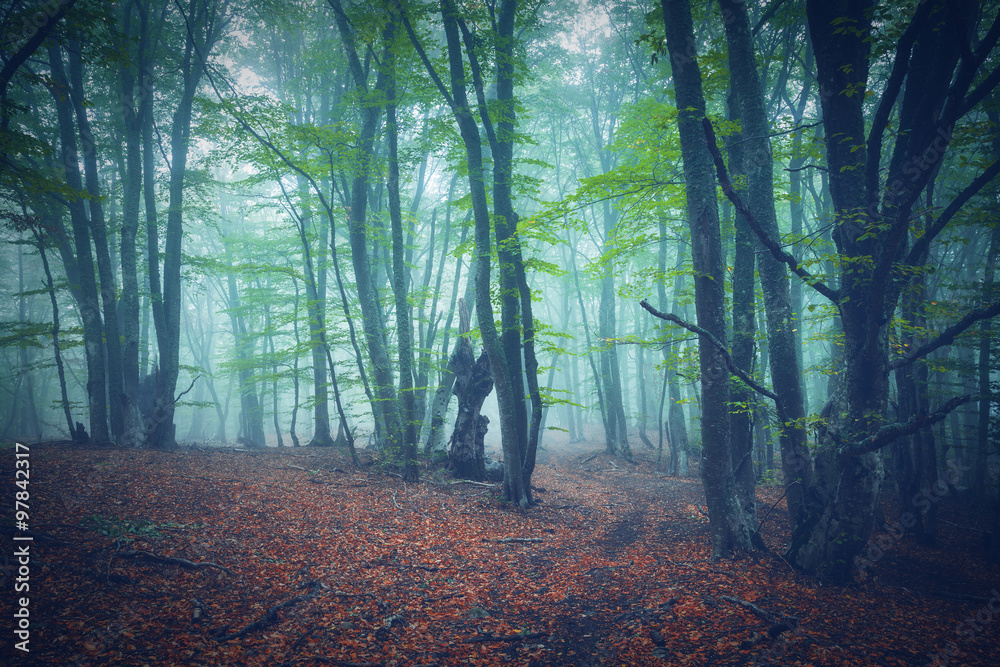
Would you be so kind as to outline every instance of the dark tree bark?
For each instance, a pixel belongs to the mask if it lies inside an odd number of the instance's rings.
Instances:
[[[732,359],[736,367],[752,374],[755,364],[755,339],[756,329],[754,284],[755,254],[755,238],[745,217],[736,211],[732,279],[732,326],[733,330]],[[756,403],[755,392],[743,383],[733,383],[730,414],[732,458],[734,480],[741,507],[751,524],[757,524],[753,438],[753,419]],[[736,133],[727,139],[730,169],[741,175],[746,175],[744,140],[743,133]],[[729,103],[729,120],[740,121],[742,112],[741,105],[736,105],[735,94],[731,92]],[[736,71],[731,72],[731,88],[735,88]],[[732,58],[732,44],[729,52]]]
[[[122,4],[122,28],[124,34],[137,41],[137,48],[134,60],[123,61],[119,68],[119,77],[124,130],[125,155],[122,164],[123,203],[120,238],[120,256],[122,280],[122,290],[118,312],[122,336],[122,384],[121,407],[123,418],[122,445],[137,447],[145,445],[145,430],[141,414],[134,398],[138,391],[140,376],[139,352],[141,335],[137,240],[142,189],[142,120],[151,113],[153,100],[148,53],[150,46],[149,13],[145,3],[136,1]]]
[[[396,62],[394,41],[399,18],[395,10],[390,9],[390,18],[383,32],[385,47],[383,61],[386,72],[386,130],[389,147],[387,187],[392,241],[393,291],[395,299],[395,309],[400,377],[399,394],[401,400],[402,438],[400,445],[403,457],[403,476],[406,481],[416,482],[419,478],[417,463],[417,431],[413,377],[413,329],[407,282],[408,272],[406,266],[402,218],[399,187],[399,175]]]
[[[404,435],[393,375],[392,363],[388,353],[380,294],[374,277],[371,258],[369,254],[368,217],[369,189],[373,180],[374,142],[381,113],[381,105],[372,103],[365,70],[358,55],[352,26],[342,8],[340,0],[330,0],[340,34],[343,40],[355,86],[367,102],[362,111],[362,125],[357,144],[359,154],[352,181],[350,196],[349,240],[357,291],[362,313],[362,323],[371,361],[374,396],[373,407],[381,416],[379,423],[383,430],[388,450],[396,457],[410,458],[404,448]],[[386,89],[385,72],[380,71],[374,87],[375,93],[384,94]],[[414,475],[415,467],[407,460],[399,460],[407,474]]]
[[[761,254],[759,269],[769,339],[772,383],[780,405],[779,412],[785,415],[786,423],[778,425],[785,484],[789,485],[787,498],[790,520],[796,526],[805,520],[805,491],[811,483],[811,466],[807,440],[799,349],[796,344],[794,315],[791,303],[787,266],[765,251],[764,245],[758,239],[756,248]],[[732,83],[745,139],[741,147],[743,166],[747,179],[746,203],[766,235],[779,240],[774,199],[773,160],[769,137],[770,129],[755,55],[746,3],[730,0],[720,0],[720,8],[728,19],[725,23]]]
[[[44,237],[38,230],[33,228],[37,247],[42,261],[43,269],[46,280],[46,289],[49,295],[52,309],[53,321],[52,335],[54,354],[59,383],[62,410],[67,423],[69,437],[72,439],[75,427],[71,414],[59,337],[60,327],[59,312],[54,285],[46,250]]]
[[[701,124],[706,112],[700,70],[696,58],[693,24],[689,0],[662,0],[667,44],[672,66],[685,183],[687,188],[687,216],[691,234],[698,324],[725,346],[726,330],[721,240],[713,168]],[[701,472],[709,513],[713,559],[752,549],[750,538],[754,528],[747,520],[732,484],[733,475],[728,406],[730,400],[729,373],[722,353],[705,339],[699,345],[702,397],[702,451]]]
[[[973,78],[1000,38],[1000,21],[995,21],[986,38],[970,46],[972,3],[953,4],[938,0],[920,4],[898,44],[893,66],[866,138],[865,106],[870,57],[871,3],[865,0],[808,0],[807,13],[817,63],[831,192],[835,213],[834,239],[843,258],[839,290],[822,290],[837,303],[843,324],[845,369],[838,392],[824,412],[829,419],[816,460],[816,480],[811,491],[823,506],[795,529],[788,555],[790,562],[830,583],[845,583],[851,579],[853,565],[873,531],[883,470],[876,450],[915,430],[902,424],[885,425],[889,371],[935,349],[926,346],[889,365],[889,325],[903,289],[929,245],[958,209],[992,177],[988,169],[950,203],[920,237],[909,243],[912,211],[945,156],[954,123],[997,85],[997,77],[992,75],[970,94]],[[907,85],[899,109],[898,129],[883,189],[880,162],[883,138],[905,80]],[[935,419],[942,419],[961,399],[949,401],[935,411]],[[954,337],[949,335],[934,344],[939,346]],[[967,327],[974,319],[964,318],[961,324]],[[853,27],[842,29],[845,20]]]
[[[479,481],[486,480],[485,455],[481,430],[484,435],[488,419],[480,413],[484,401],[492,390],[494,385],[487,354],[483,351],[477,361],[468,337],[469,329],[469,315],[463,298],[459,301],[460,331],[454,350],[449,361],[449,369],[455,376],[453,392],[458,400],[458,412],[454,429],[449,444],[449,468],[456,477]]]
[[[84,328],[84,345],[87,364],[87,388],[89,411],[90,438],[98,442],[109,441],[107,413],[104,337],[104,328],[101,316],[89,225],[82,197],[74,197],[68,201],[75,255],[71,261],[73,269],[67,268],[67,274],[75,273],[79,286],[75,291]],[[53,79],[49,87],[55,101],[61,148],[61,159],[67,186],[77,193],[84,194],[83,180],[79,168],[79,158],[70,92],[60,48],[54,45],[47,50]],[[69,258],[64,251],[64,263]]]
[[[183,53],[179,65],[181,84],[180,98],[172,116],[170,136],[170,174],[168,186],[168,206],[161,275],[159,269],[159,249],[155,231],[150,241],[150,284],[154,307],[154,323],[159,352],[160,367],[158,377],[156,408],[151,421],[150,445],[158,450],[176,447],[176,428],[174,423],[175,395],[179,372],[181,300],[181,277],[184,211],[184,185],[191,133],[194,99],[206,65],[205,60],[219,39],[228,21],[229,0],[191,0],[186,9],[182,9],[186,35]],[[155,201],[147,199],[146,206],[155,208]],[[151,164],[146,178],[153,178]],[[153,151],[151,140],[144,150]],[[147,219],[147,229],[156,223]]]
[[[109,394],[108,411],[112,438],[117,441],[124,436],[122,366],[122,354],[116,290],[115,270],[110,253],[103,201],[99,180],[97,147],[84,101],[82,56],[80,42],[71,39],[68,48],[70,96],[80,135],[84,168],[84,184],[89,197],[89,223],[99,275],[99,284],[105,329],[104,342],[106,350],[105,359]]]
[[[404,21],[411,40],[433,80],[454,114],[466,151],[466,159],[475,227],[476,268],[475,275],[477,317],[484,347],[489,359],[497,391],[501,422],[501,436],[504,454],[504,476],[503,493],[507,499],[523,507],[531,505],[530,480],[526,483],[523,471],[534,464],[533,454],[525,458],[522,435],[527,431],[523,423],[519,423],[515,387],[523,382],[521,374],[515,375],[508,366],[504,342],[496,328],[490,292],[490,259],[492,252],[491,223],[486,192],[481,139],[467,96],[465,71],[459,25],[460,15],[453,0],[441,0],[441,14],[446,39],[450,78],[450,92],[436,72],[408,21]],[[512,37],[515,0],[503,0],[499,13],[498,39],[501,43]],[[499,226],[517,222],[512,209],[498,211],[498,241],[502,234]],[[513,108],[505,108],[503,112],[513,114]],[[526,336],[531,322],[525,321]],[[511,286],[521,294],[516,282]],[[513,66],[508,58],[506,67]],[[492,127],[487,125],[487,131],[492,133]],[[470,58],[476,51],[470,50]]]

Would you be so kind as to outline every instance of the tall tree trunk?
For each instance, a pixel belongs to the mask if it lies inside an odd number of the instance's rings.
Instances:
[[[114,267],[110,253],[103,201],[100,190],[96,145],[84,101],[83,80],[83,68],[80,43],[72,39],[68,48],[71,99],[81,139],[86,191],[89,196],[89,222],[98,269],[105,330],[104,341],[106,352],[105,360],[107,373],[109,398],[108,405],[112,438],[118,441],[124,436],[122,366],[122,352],[117,310],[117,302]]]
[[[373,164],[375,156],[374,142],[382,107],[369,101],[362,111],[362,125],[357,144],[358,156],[352,182],[350,198],[349,239],[357,291],[362,313],[363,328],[371,361],[374,398],[382,418],[380,423],[384,431],[388,451],[397,458],[403,454],[404,435],[394,383],[392,366],[385,337],[385,326],[378,287],[373,275],[367,228],[368,195],[374,173]],[[369,97],[366,73],[358,55],[354,39],[354,32],[339,0],[330,0],[348,57],[348,61],[355,84],[364,99]],[[380,70],[375,86],[376,92],[385,93],[386,81],[385,72]]]
[[[744,216],[736,212],[735,224],[732,289],[733,334],[732,361],[736,367],[752,375],[754,369],[756,324],[755,317],[754,275],[755,261],[753,232]],[[755,392],[741,382],[732,387],[730,419],[733,475],[741,507],[752,525],[757,523],[753,438],[752,425],[756,402]],[[742,133],[737,133],[728,138],[729,166],[736,179],[746,175],[744,140]],[[740,121],[742,110],[735,100],[736,94],[731,92],[729,102],[729,116],[731,121]],[[731,88],[735,88],[735,79],[737,74],[734,70],[731,74]],[[756,539],[760,540],[759,535],[754,533]]]
[[[319,223],[319,241],[315,259],[315,270],[311,261],[306,261],[305,280],[308,319],[312,361],[314,430],[309,446],[328,447],[334,444],[330,427],[329,401],[326,351],[324,342],[326,322],[327,255],[328,227]],[[308,218],[303,218],[301,225],[308,225]]]
[[[142,189],[142,119],[151,112],[152,102],[146,52],[149,47],[148,12],[143,10],[139,12],[138,51],[134,68],[132,62],[123,62],[118,69],[124,125],[125,156],[122,166],[123,203],[120,242],[122,290],[118,313],[122,336],[122,397],[123,433],[120,441],[124,446],[137,447],[144,445],[145,436],[142,417],[135,398],[138,392],[140,377],[140,299],[138,277],[138,256],[137,239]],[[132,36],[136,3],[124,3],[122,21],[124,34]],[[135,90],[137,85],[140,91],[137,96]]]
[[[987,494],[988,459],[990,452],[989,430],[990,422],[990,410],[994,400],[990,384],[991,345],[993,333],[992,320],[988,319],[980,325],[978,369],[978,407],[977,442],[973,484],[974,492],[977,498],[984,500]],[[990,302],[996,289],[995,282],[995,268],[1000,242],[1000,225],[995,225],[991,233],[981,294],[981,304],[984,305]],[[997,123],[1000,117],[992,122]],[[994,538],[1000,542],[1000,537]]]
[[[386,70],[386,131],[389,147],[388,177],[387,184],[392,243],[393,289],[395,301],[400,379],[399,394],[401,399],[402,439],[400,444],[403,461],[403,479],[415,483],[419,478],[417,463],[417,429],[414,397],[413,374],[413,329],[407,283],[408,271],[406,267],[399,185],[399,175],[396,62],[394,41],[399,17],[395,10],[390,10],[390,18],[383,32],[385,47],[383,62]]]
[[[156,406],[151,425],[150,445],[159,450],[176,447],[174,416],[176,387],[179,374],[179,345],[181,306],[181,268],[182,262],[184,181],[189,150],[194,99],[205,67],[204,59],[209,56],[227,21],[228,0],[191,0],[183,14],[187,32],[183,54],[179,68],[182,85],[181,95],[172,117],[170,137],[171,152],[167,220],[165,233],[161,284],[154,284],[154,277],[159,279],[159,271],[152,268],[159,263],[158,246],[152,246],[149,258],[151,290],[154,303],[154,322],[159,352],[159,367]],[[156,318],[156,302],[159,298],[160,317]]]
[[[759,239],[756,246],[761,255],[759,268],[771,356],[772,385],[780,403],[779,414],[784,414],[787,422],[778,426],[785,484],[789,485],[787,495],[789,515],[794,527],[806,521],[805,492],[811,483],[812,470],[807,440],[799,349],[796,341],[787,266],[768,253]],[[738,104],[745,141],[743,147],[743,163],[748,185],[746,204],[770,239],[779,240],[774,199],[773,160],[769,137],[770,131],[763,92],[757,70],[747,6],[734,0],[719,0],[722,11],[731,18],[725,24],[734,92]]]
[[[87,390],[89,407],[90,437],[97,442],[109,441],[107,414],[106,383],[103,336],[104,332],[101,318],[97,283],[88,221],[81,197],[72,197],[68,204],[75,247],[75,266],[79,287],[76,293],[84,330],[84,344],[87,363]],[[54,46],[48,49],[52,78],[51,92],[55,100],[61,147],[61,159],[67,185],[71,190],[83,194],[84,188],[79,168],[76,131],[73,121],[73,110],[69,95],[70,90],[63,63],[61,49]]]
[[[33,229],[46,280],[46,288],[49,295],[52,309],[53,321],[52,334],[54,355],[59,383],[62,410],[67,423],[69,437],[72,438],[75,430],[70,408],[66,383],[65,374],[59,339],[60,328],[59,313],[54,284],[45,248],[44,237],[37,231]]]
[[[713,168],[702,129],[705,108],[700,69],[693,54],[694,32],[689,0],[662,0],[667,44],[672,66],[684,176],[687,190],[687,215],[691,236],[698,325],[725,347],[727,338],[725,312],[721,239]],[[750,538],[753,528],[747,520],[734,489],[728,409],[730,399],[729,374],[722,353],[702,335],[699,346],[702,396],[702,453],[701,472],[709,513],[713,559],[752,549]]]

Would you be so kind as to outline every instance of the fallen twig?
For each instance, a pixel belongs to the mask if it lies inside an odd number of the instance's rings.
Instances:
[[[183,558],[163,556],[146,551],[136,550],[129,550],[116,553],[118,557],[142,558],[167,564],[178,565],[190,569],[195,569],[203,567],[212,567],[226,572],[230,574],[235,574],[230,568],[211,562],[194,562]]]
[[[547,637],[549,633],[540,632],[536,633],[531,633],[511,635],[502,636],[498,636],[490,634],[482,634],[464,640],[463,643],[505,642],[511,642],[537,639]]]
[[[779,618],[754,604],[732,596],[722,595],[720,598],[729,602],[740,605],[749,610],[755,615],[770,625],[767,634],[773,640],[786,631],[794,631],[798,626],[798,620],[796,617],[786,616]]]
[[[766,622],[771,623],[777,623],[777,618],[765,610],[750,602],[742,600],[736,597],[723,595],[721,599],[741,606],[747,609]]]
[[[317,595],[323,587],[322,583],[318,581],[312,581],[307,584],[308,592],[294,597],[272,606],[267,611],[263,617],[246,626],[242,629],[236,632],[218,638],[219,641],[227,641],[242,637],[249,633],[266,627],[276,622],[278,618],[278,612],[281,610],[311,599]]]
[[[517,542],[528,543],[537,542],[541,542],[544,540],[541,538],[496,538],[498,539],[483,538],[482,542],[491,542],[508,543]]]

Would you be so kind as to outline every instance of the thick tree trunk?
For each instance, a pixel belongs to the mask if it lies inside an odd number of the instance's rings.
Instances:
[[[811,491],[823,506],[796,528],[788,555],[790,561],[832,583],[849,582],[854,562],[872,533],[883,471],[877,452],[854,455],[843,448],[873,434],[884,422],[888,400],[889,326],[908,274],[897,273],[893,266],[902,259],[919,265],[917,248],[906,251],[913,207],[931,179],[946,150],[953,122],[963,113],[962,100],[973,78],[963,64],[954,73],[966,31],[963,12],[951,12],[942,0],[921,4],[906,34],[911,41],[901,40],[900,62],[921,77],[907,76],[885,189],[881,186],[880,162],[883,133],[897,98],[882,99],[868,135],[864,113],[870,56],[871,2],[864,0],[808,0],[806,9],[816,58],[825,132],[830,189],[835,211],[834,239],[843,259],[838,299],[844,332],[845,371],[836,395],[824,412],[829,420],[816,461],[816,483]],[[932,441],[924,441],[914,459],[936,478]],[[885,94],[898,96],[906,69],[900,69]],[[854,26],[850,31],[837,27],[846,19]],[[941,116],[925,113],[928,108],[944,109]],[[924,166],[931,151],[935,163]]]
[[[685,182],[687,187],[687,214],[691,237],[698,324],[724,346],[727,340],[724,293],[724,274],[714,172],[702,128],[705,109],[700,70],[693,54],[694,33],[689,0],[662,0],[668,51],[671,59]],[[729,373],[721,352],[704,337],[699,344],[702,396],[702,451],[701,472],[709,513],[713,559],[752,549],[751,534],[754,528],[747,520],[734,489],[728,406],[730,400]]]
[[[485,455],[480,431],[484,431],[489,420],[480,413],[484,401],[494,387],[488,357],[484,351],[476,361],[468,336],[469,328],[469,317],[464,300],[459,301],[460,322],[460,334],[449,362],[449,370],[455,375],[454,392],[458,401],[458,412],[454,429],[449,444],[449,468],[456,477],[479,481],[486,480]]]
[[[477,317],[484,347],[489,359],[497,391],[504,456],[504,476],[503,493],[507,499],[523,507],[531,504],[530,485],[526,485],[522,472],[522,435],[527,429],[518,420],[515,385],[523,382],[521,375],[514,375],[508,367],[505,348],[495,324],[490,288],[490,258],[492,254],[491,223],[485,187],[482,146],[478,125],[473,118],[465,90],[465,73],[458,24],[458,10],[452,0],[443,0],[441,12],[446,36],[451,78],[451,96],[452,108],[465,146],[475,227],[476,269],[475,276]],[[504,0],[500,13],[503,17],[513,20],[511,1]],[[523,402],[520,408],[523,414]]]

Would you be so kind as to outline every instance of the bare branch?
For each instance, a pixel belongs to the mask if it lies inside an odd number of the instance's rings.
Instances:
[[[1000,299],[986,306],[971,311],[958,322],[945,330],[934,339],[892,362],[888,370],[894,370],[914,362],[941,347],[951,344],[957,336],[980,320],[987,319],[1000,315]]]
[[[777,395],[772,391],[755,382],[743,371],[735,366],[728,350],[714,335],[702,328],[688,322],[671,313],[663,313],[651,306],[646,300],[641,300],[640,305],[654,316],[671,322],[701,336],[719,350],[723,357],[730,372],[740,378],[744,383],[755,391],[775,402],[782,424],[786,421]]]
[[[866,195],[869,202],[875,199],[878,188],[879,169],[884,131],[908,70],[911,51],[919,30],[930,13],[932,3],[920,3],[909,25],[898,42],[892,70],[885,89],[873,118],[872,125],[867,141],[868,162],[866,176]]]
[[[996,161],[961,191],[941,213],[930,228],[918,239],[914,243],[907,256],[906,263],[915,266],[921,256],[929,245],[947,225],[964,204],[976,194],[987,184],[1000,174],[1000,161]]]
[[[971,400],[971,395],[962,395],[954,398],[945,403],[931,414],[921,413],[914,416],[906,422],[898,422],[886,425],[882,427],[872,435],[860,441],[841,447],[838,453],[838,460],[842,463],[846,463],[849,458],[878,450],[890,444],[899,438],[912,434],[923,428],[926,428],[942,420],[957,407]]]
[[[752,213],[747,205],[740,199],[732,185],[727,173],[724,162],[716,141],[714,130],[710,120],[706,117],[703,121],[703,127],[707,141],[707,145],[715,163],[718,180],[724,192],[764,245],[778,261],[788,265],[790,269],[818,292],[834,303],[839,303],[840,297],[839,292],[829,287],[802,267],[794,256],[784,251],[776,241],[768,236]]]

